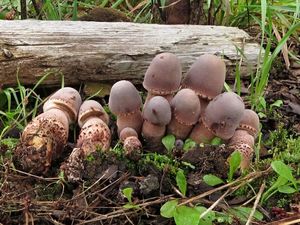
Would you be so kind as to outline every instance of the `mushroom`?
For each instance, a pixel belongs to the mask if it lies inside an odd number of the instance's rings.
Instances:
[[[14,154],[14,158],[17,164],[25,171],[35,174],[43,174],[47,172],[51,165],[52,161],[58,157],[62,153],[63,149],[67,142],[69,129],[69,125],[68,118],[64,112],[58,109],[52,108],[34,118],[25,128],[22,134],[20,143],[15,150]]]
[[[77,90],[74,89],[70,87],[64,87],[55,92],[44,104],[43,107],[43,111],[45,112],[53,108],[56,108],[61,110],[65,113],[68,118],[69,122],[72,123],[76,121],[77,119],[78,111],[80,107],[82,102],[81,97]]]
[[[121,80],[116,83],[112,86],[109,98],[109,107],[112,113],[117,116],[117,120],[118,134],[126,127],[130,127],[134,129],[138,134],[140,134],[143,121],[142,115],[140,109],[142,105],[142,101],[140,96],[138,92],[134,86],[131,82],[125,80]]]
[[[244,112],[242,120],[241,120],[239,125],[233,136],[230,140],[228,144],[228,149],[238,150],[242,155],[241,169],[245,169],[248,168],[252,159],[254,150],[255,139],[258,133],[259,129],[259,118],[257,114],[253,110],[247,109]]]
[[[172,114],[172,118],[170,122],[167,127],[168,131],[167,132],[176,136],[176,138],[182,139],[186,139],[192,129],[194,124],[196,124],[199,119],[201,110],[199,98],[198,97],[193,90],[189,89],[182,89],[177,93],[171,101]]]
[[[203,114],[206,107],[211,100],[222,92],[223,87],[225,80],[226,70],[226,66],[223,60],[216,56],[208,54],[204,54],[199,57],[192,65],[190,69],[188,70],[187,74],[183,80],[182,87],[189,88],[195,91],[195,93],[199,96],[201,105],[201,113]]]
[[[161,96],[155,96],[148,101],[144,107],[143,111],[143,115],[144,121],[142,128],[142,135],[147,141],[148,142],[155,144],[159,144],[161,142],[161,138],[165,135],[166,129],[166,125],[170,122],[171,118],[171,110],[169,102],[163,97]]]
[[[68,180],[73,182],[76,181],[81,180],[83,172],[85,168],[85,164],[84,163],[88,156],[94,154],[97,150],[102,151],[108,151],[110,147],[111,139],[111,133],[109,128],[106,124],[109,122],[109,118],[107,114],[101,105],[98,101],[91,100],[84,101],[79,110],[78,123],[81,128],[81,130],[75,147],[66,161],[61,165],[61,169],[64,173],[67,179]]]
[[[84,101],[80,108],[79,113],[78,122],[81,129],[79,137],[77,141],[77,147],[79,148],[81,147],[84,151],[85,155],[89,155],[90,153],[94,152],[98,149],[103,151],[107,151],[110,147],[111,137],[111,133],[109,128],[107,125],[109,121],[109,117],[101,105],[101,104],[93,100]]]
[[[161,96],[165,97],[169,101],[170,101],[174,93],[178,91],[180,84],[182,75],[182,71],[180,62],[176,55],[169,53],[163,53],[156,55],[150,64],[145,74],[143,84],[144,88],[148,91],[148,93],[145,104],[154,96]]]
[[[133,129],[129,127],[125,128],[120,132],[120,139],[123,144],[123,147],[125,151],[125,155],[132,156],[136,156],[140,154],[141,153],[142,145],[139,139],[138,140],[138,136],[137,132]]]
[[[235,131],[239,124],[243,116],[245,106],[241,97],[236,94],[232,92],[225,92],[217,96],[208,104],[201,121],[194,127],[190,136],[195,142],[200,143],[210,141],[213,137],[213,135],[217,136],[224,140],[228,140],[233,136]],[[202,132],[206,129],[204,133],[208,136],[204,136]]]

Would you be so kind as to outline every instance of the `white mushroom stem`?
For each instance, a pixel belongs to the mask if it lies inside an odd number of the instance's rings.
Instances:
[[[133,128],[138,134],[141,133],[142,123],[143,119],[141,111],[138,108],[138,110],[131,113],[117,115],[117,120],[118,134],[120,134],[120,133],[124,128],[129,127]]]

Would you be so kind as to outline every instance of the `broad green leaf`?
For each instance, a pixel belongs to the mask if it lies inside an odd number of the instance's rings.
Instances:
[[[295,193],[297,190],[293,188],[288,185],[284,185],[279,187],[278,186],[278,191],[282,193],[289,194]]]
[[[219,184],[224,183],[224,181],[218,177],[214,175],[210,174],[203,176],[203,181],[207,184],[211,186],[215,186]]]
[[[173,199],[175,200],[168,201],[161,207],[160,212],[161,216],[165,217],[166,218],[170,218],[174,217],[174,213],[176,209],[177,204],[178,206],[178,201],[177,199]]]
[[[181,193],[185,196],[186,194],[187,185],[186,178],[182,170],[178,170],[177,174],[176,175],[176,180],[177,186],[178,186]]]
[[[229,211],[231,214],[238,218],[242,221],[244,222],[247,221],[248,218],[251,212],[252,208],[246,207],[232,207],[234,208],[230,208]],[[263,218],[263,214],[256,210],[253,216],[254,218],[255,219],[261,221]]]
[[[200,215],[198,211],[194,208],[191,208],[183,205],[176,208],[174,215],[174,217],[176,225],[198,225],[200,218],[199,220]]]
[[[296,188],[297,188],[296,181],[295,183],[295,178],[293,177],[292,172],[289,166],[288,166],[281,161],[277,160],[279,161],[273,161],[271,164],[272,169],[278,174],[283,177],[292,182],[295,187]]]
[[[175,145],[175,136],[170,134],[171,135],[168,135],[162,138],[162,142],[165,147],[168,151],[169,152],[171,152]]]
[[[278,107],[278,108],[282,106],[283,105],[283,101],[281,100],[277,100],[269,106],[272,108],[274,107]]]
[[[127,199],[129,202],[130,203],[132,203],[132,195],[133,189],[129,187],[130,188],[126,188],[122,190],[122,191],[124,195]]]
[[[236,151],[234,151],[231,155],[229,159],[229,167],[230,165],[229,169],[228,180],[231,181],[232,181],[233,177],[233,175],[238,168],[241,162],[241,156],[240,152]]]

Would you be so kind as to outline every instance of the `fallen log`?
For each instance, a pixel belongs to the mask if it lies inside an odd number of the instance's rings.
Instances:
[[[150,62],[155,55],[162,52],[173,52],[181,59],[184,73],[200,54],[208,53],[222,55],[226,63],[229,75],[234,76],[233,72],[241,57],[236,47],[240,48],[246,57],[241,66],[242,75],[249,74],[249,68],[255,69],[259,52],[259,45],[253,41],[247,33],[237,28],[218,26],[184,25],[168,25],[125,23],[116,23],[72,21],[48,21],[27,20],[23,21],[0,21],[0,83],[5,86],[16,85],[17,75],[21,83],[26,85],[34,84],[44,75],[49,72],[57,75],[48,77],[43,83],[50,85],[60,85],[62,74],[66,85],[75,85],[84,82],[98,82],[105,81],[112,82],[122,79],[132,80],[135,84],[140,82]]]

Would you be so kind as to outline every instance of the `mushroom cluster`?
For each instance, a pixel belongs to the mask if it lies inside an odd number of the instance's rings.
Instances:
[[[255,112],[245,108],[242,98],[233,92],[222,92],[225,79],[226,69],[225,62],[215,55],[205,54],[199,57],[187,72],[186,76],[182,79],[182,70],[180,60],[173,53],[160,53],[152,60],[145,74],[143,85],[148,92],[144,105],[138,91],[131,82],[124,80],[118,81],[112,86],[108,103],[110,111],[116,116],[117,133],[127,156],[135,156],[142,151],[142,143],[146,143],[150,146],[156,146],[160,144],[163,137],[167,134],[173,134],[180,141],[189,138],[198,143],[209,143],[215,136],[223,139],[228,145],[229,149],[241,151],[242,157],[241,169],[249,167],[253,153],[254,144],[259,128],[259,118]],[[21,141],[15,152],[15,158],[23,170],[38,174],[43,174],[47,172],[53,160],[61,155],[68,139],[69,125],[77,120],[78,124],[81,129],[76,145],[71,154],[62,168],[66,173],[69,180],[80,180],[80,171],[84,170],[82,161],[88,156],[98,151],[105,152],[109,150],[111,142],[111,132],[109,126],[109,117],[99,102],[92,100],[82,101],[78,92],[74,88],[66,87],[54,93],[45,103],[43,107],[43,113],[36,117],[27,125],[22,134]]]

